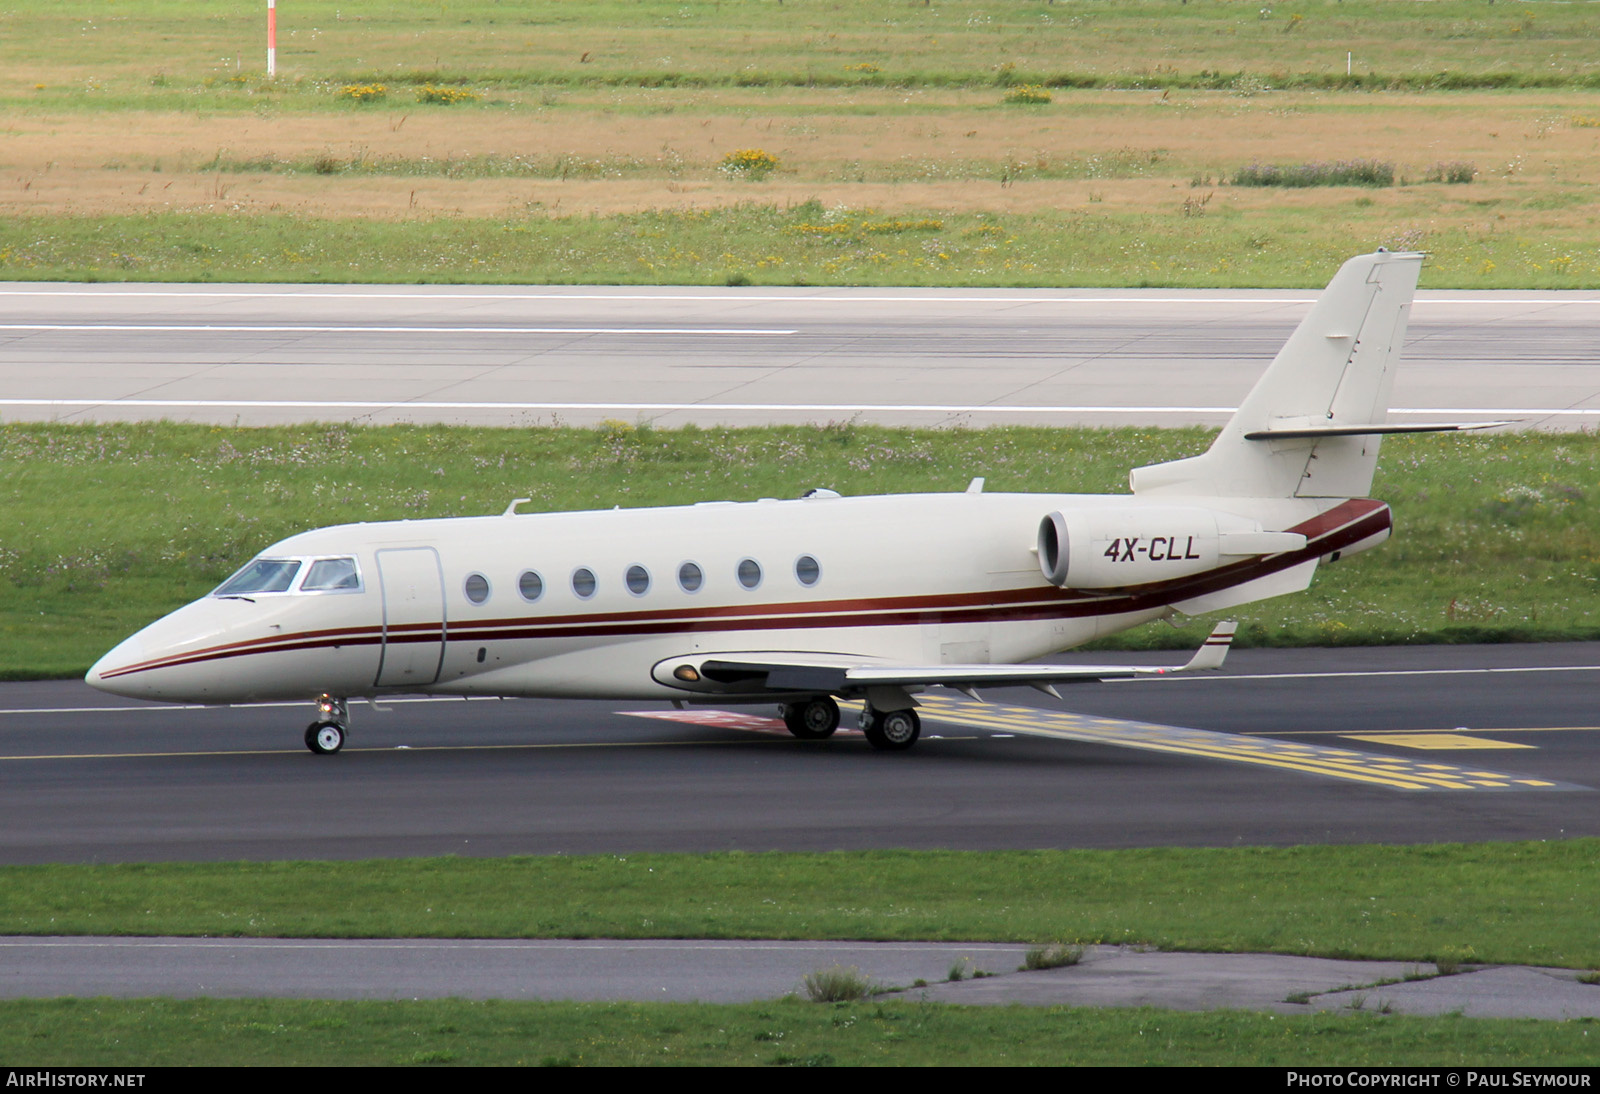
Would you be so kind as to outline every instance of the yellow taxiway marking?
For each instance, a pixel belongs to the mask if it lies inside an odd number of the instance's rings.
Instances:
[[[1404,790],[1534,789],[1576,789],[1573,784],[1370,753],[1341,748],[1023,707],[925,696],[918,699],[924,719],[993,730],[1193,756],[1271,767]]]
[[[1600,726],[1555,726],[1533,727],[1483,727],[1476,729],[1462,726],[1449,730],[1423,731],[1443,733],[1449,732],[1511,734],[1561,732],[1600,732]],[[1278,730],[1274,731],[1241,731],[1240,736],[1269,736],[1273,733],[1280,733],[1297,737],[1308,736],[1323,736],[1354,737],[1346,730]],[[1405,731],[1377,731],[1382,734],[1401,733]]]
[[[1424,750],[1516,749],[1533,749],[1538,746],[1444,732],[1422,732],[1418,733],[1395,732],[1358,735],[1354,734],[1346,735],[1347,739]]]

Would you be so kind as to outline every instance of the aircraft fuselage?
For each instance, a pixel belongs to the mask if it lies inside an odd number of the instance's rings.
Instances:
[[[725,651],[848,654],[902,664],[1007,663],[1038,658],[1220,596],[1251,583],[1273,596],[1272,583],[1325,557],[1378,543],[1388,533],[1388,507],[1363,499],[1161,498],[970,492],[710,503],[668,508],[529,514],[340,525],[294,535],[261,552],[250,581],[239,579],[159,620],[110,651],[88,674],[94,686],[132,697],[201,703],[373,696],[396,692],[659,699],[693,697],[694,692],[655,669],[668,659]],[[1040,567],[1040,528],[1052,513],[1061,527],[1092,528],[1065,548],[1093,588],[1061,587]],[[1299,530],[1305,541],[1293,550],[1228,552],[1258,531]]]

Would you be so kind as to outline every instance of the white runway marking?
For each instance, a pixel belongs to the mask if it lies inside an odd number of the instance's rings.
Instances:
[[[868,413],[883,412],[943,414],[991,413],[996,414],[1117,414],[1232,415],[1237,408],[1226,406],[1013,405],[814,403],[718,403],[427,401],[245,400],[0,398],[0,406],[68,408],[114,406],[147,408],[222,409],[383,410],[390,409],[437,410],[655,412],[707,411],[837,413]],[[1390,408],[1389,415],[1463,415],[1499,417],[1600,416],[1600,408],[1427,408]]]
[[[83,324],[0,324],[0,331],[69,332],[234,333],[426,333],[452,335],[471,334],[648,335],[726,335],[785,336],[799,333],[792,329],[737,328],[679,328],[476,326],[454,325],[430,326],[371,325],[312,325],[124,324],[87,323]]]

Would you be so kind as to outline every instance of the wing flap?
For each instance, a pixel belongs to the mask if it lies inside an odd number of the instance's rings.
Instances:
[[[1218,669],[1222,666],[1237,627],[1233,620],[1220,623],[1186,664],[1175,666],[1119,665],[984,664],[908,665],[850,655],[772,652],[731,652],[669,659],[656,665],[652,675],[658,682],[691,691],[714,692],[847,694],[875,687],[943,686],[963,690],[986,687],[1027,685],[1045,690],[1049,685]]]

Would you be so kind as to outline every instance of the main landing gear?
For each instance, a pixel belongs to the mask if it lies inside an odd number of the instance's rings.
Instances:
[[[911,748],[920,737],[920,718],[913,707],[889,711],[877,711],[869,705],[864,705],[861,716],[861,727],[868,741],[875,749],[887,751],[902,751]]]
[[[345,701],[325,694],[317,699],[318,720],[309,725],[306,730],[304,740],[311,752],[321,755],[338,753],[344,745],[349,723],[348,709]]]
[[[833,735],[840,722],[840,712],[837,702],[828,695],[803,702],[786,704],[782,708],[782,716],[787,727],[793,736],[802,739],[823,739]]]
[[[858,724],[869,742],[876,750],[901,751],[911,748],[920,737],[920,719],[915,709],[910,707],[886,711],[877,710],[868,703],[864,705]],[[835,732],[841,720],[837,702],[828,695],[801,702],[785,704],[781,709],[784,722],[791,734],[799,739],[825,739]]]

